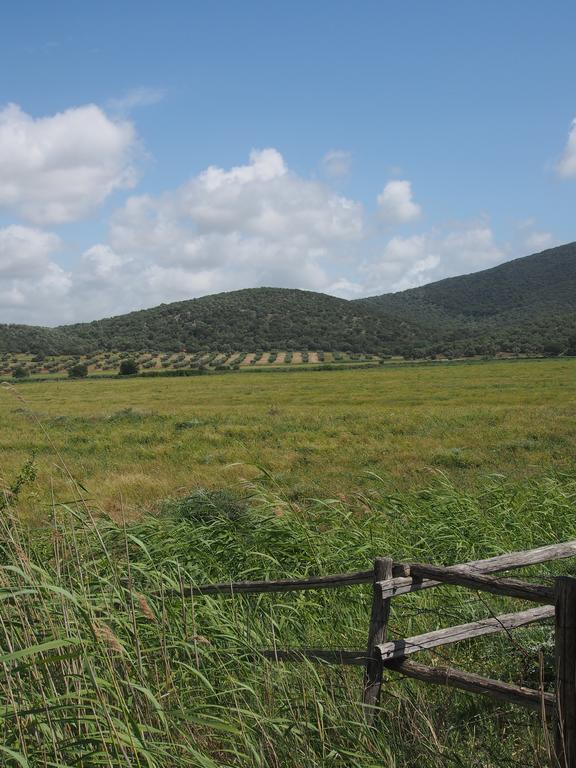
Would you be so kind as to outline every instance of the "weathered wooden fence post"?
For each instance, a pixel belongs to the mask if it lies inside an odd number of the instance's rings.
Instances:
[[[556,682],[557,721],[556,726],[556,755],[560,768],[576,768],[576,578],[568,577],[558,577],[555,581],[555,614]]]
[[[367,654],[368,660],[365,666],[363,700],[366,720],[369,724],[373,724],[376,714],[376,708],[379,703],[383,672],[383,665],[376,645],[385,642],[391,602],[390,598],[383,599],[381,590],[376,583],[393,577],[393,562],[392,558],[378,557],[374,563],[373,599],[369,629]]]

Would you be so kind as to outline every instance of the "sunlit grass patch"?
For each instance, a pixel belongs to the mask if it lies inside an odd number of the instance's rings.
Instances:
[[[359,492],[369,487],[368,473],[377,472],[393,489],[423,485],[434,471],[443,471],[468,488],[495,471],[520,479],[574,466],[576,455],[576,360],[551,360],[434,367],[298,373],[241,373],[191,379],[113,380],[45,383],[13,388],[24,401],[17,400],[9,390],[0,389],[0,447],[3,469],[14,472],[31,453],[36,452],[39,474],[49,503],[48,487],[60,494],[66,476],[53,448],[101,506],[117,505],[117,491],[109,482],[110,473],[129,474],[135,470],[157,481],[144,487],[151,508],[167,493],[202,487],[234,486],[240,477],[255,477],[259,467],[280,478],[284,491],[326,496]]]

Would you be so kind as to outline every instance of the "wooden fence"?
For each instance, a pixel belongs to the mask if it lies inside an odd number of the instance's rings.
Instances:
[[[511,578],[494,578],[491,574],[569,557],[576,556],[576,540],[447,567],[415,563],[396,563],[386,557],[376,557],[373,570],[296,580],[292,579],[214,584],[199,586],[183,586],[171,594],[186,597],[210,594],[264,593],[342,587],[371,583],[373,599],[369,623],[367,651],[304,649],[263,651],[264,656],[278,662],[309,660],[331,663],[364,666],[363,702],[367,721],[373,725],[378,709],[384,669],[429,683],[445,685],[539,711],[545,720],[554,718],[555,726],[555,759],[561,768],[576,768],[576,578],[556,577],[553,588]],[[429,666],[407,659],[417,652],[490,634],[509,631],[534,623],[555,617],[555,647],[556,679],[555,692],[551,693],[502,682],[451,667]],[[407,638],[388,639],[387,631],[392,599],[397,596],[445,584],[452,585],[538,603],[538,607],[444,628]]]

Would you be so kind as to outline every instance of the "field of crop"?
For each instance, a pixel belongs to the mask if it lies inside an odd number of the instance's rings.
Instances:
[[[341,364],[350,365],[369,362],[377,362],[380,358],[375,355],[344,352],[302,351],[265,351],[259,350],[250,352],[170,352],[161,354],[148,352],[129,353],[125,352],[104,352],[91,355],[40,355],[13,353],[0,353],[0,376],[8,379],[16,377],[46,378],[66,376],[73,367],[80,364],[86,366],[88,374],[92,376],[113,375],[118,373],[121,361],[128,359],[133,360],[143,374],[158,371],[177,371],[185,369],[226,370],[246,370],[253,366],[279,368],[290,366],[306,367],[327,364],[334,366]]]
[[[369,568],[374,556],[449,564],[576,537],[576,359],[380,368],[329,372],[242,373],[188,378],[58,381],[0,388],[0,446],[2,482],[1,646],[2,760],[8,766],[122,766],[224,768],[369,768],[550,766],[550,741],[539,715],[452,690],[423,685],[390,674],[384,686],[381,717],[375,729],[364,725],[360,706],[362,679],[358,669],[270,663],[254,654],[260,647],[364,648],[370,598],[369,588],[227,598],[167,599],[162,586],[255,578],[299,577]],[[417,656],[423,663],[445,663],[533,687],[550,682],[553,644],[549,624],[492,637]],[[448,587],[398,599],[389,627],[397,637],[523,607],[517,602]],[[571,560],[525,571],[539,582],[575,569]]]

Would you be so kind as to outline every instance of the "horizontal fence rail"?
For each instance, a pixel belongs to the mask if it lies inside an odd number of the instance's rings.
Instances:
[[[375,646],[380,660],[386,662],[403,658],[414,653],[487,635],[507,631],[554,617],[554,606],[545,606],[520,612],[507,614],[438,630],[408,638],[389,641]],[[365,651],[304,649],[292,650],[266,650],[261,653],[267,658],[278,661],[302,661],[307,659],[356,666],[364,665],[370,657]]]
[[[395,640],[378,645],[377,648],[383,661],[402,658],[413,653],[486,635],[506,631],[554,617],[554,606],[543,606],[516,613],[511,613],[434,631],[409,638]]]
[[[499,579],[478,573],[465,566],[456,568],[417,564],[410,564],[409,568],[412,578],[433,580],[441,584],[455,585],[499,595],[535,602],[547,604],[554,603],[554,590],[549,587],[530,584],[518,579]],[[382,588],[383,597],[388,597],[388,588]],[[379,586],[388,582],[378,582]]]
[[[466,569],[479,574],[487,574],[517,569],[552,561],[576,556],[576,539],[568,542],[543,546],[535,549],[509,553],[485,559],[473,561],[458,565],[448,566],[444,570],[457,572]],[[419,579],[409,574],[409,565],[405,565],[406,572],[392,579],[381,582],[382,596],[386,598],[439,586],[440,582],[433,579]]]
[[[258,655],[270,660],[278,662],[303,662],[307,661],[322,662],[330,664],[353,666],[360,666],[364,667],[372,659],[366,651],[311,649],[299,649],[281,650],[275,649],[271,650],[268,649],[259,651]]]
[[[373,583],[374,577],[373,570],[293,579],[228,582],[200,585],[190,585],[183,582],[178,589],[166,589],[156,594],[166,597],[189,597],[216,594],[226,595],[281,592],[344,587]],[[555,560],[576,556],[576,539],[565,543],[548,545],[530,550],[515,552],[453,566],[447,566],[441,569],[445,572],[469,572],[481,575],[516,569]],[[432,578],[422,578],[411,572],[409,563],[395,563],[392,567],[392,577],[379,582],[383,597],[386,598],[439,586],[441,582]],[[414,568],[427,567],[413,563]]]
[[[373,570],[323,576],[316,576],[305,579],[283,579],[271,581],[264,581],[228,582],[198,586],[190,586],[183,584],[180,589],[163,591],[165,596],[184,597],[215,594],[230,595],[245,593],[267,593],[330,588],[372,583],[373,579]]]
[[[473,693],[488,696],[497,700],[516,705],[522,706],[539,712],[543,710],[548,718],[553,717],[555,700],[553,694],[527,688],[495,680],[451,667],[433,667],[405,659],[398,659],[386,663],[385,668],[424,682],[452,687]]]

